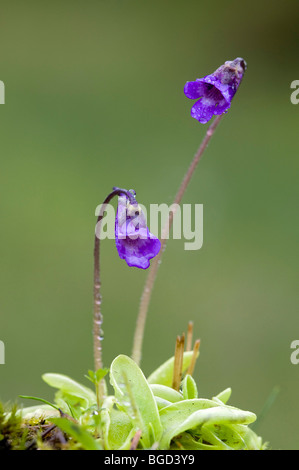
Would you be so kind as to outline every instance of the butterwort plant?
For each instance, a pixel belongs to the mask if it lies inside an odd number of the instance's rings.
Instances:
[[[201,399],[193,374],[199,351],[200,340],[196,339],[193,345],[193,321],[188,322],[188,333],[177,337],[173,355],[146,378],[140,367],[144,329],[152,291],[160,262],[173,221],[174,211],[170,212],[160,240],[150,232],[134,191],[115,187],[104,200],[97,221],[94,246],[94,309],[93,313],[94,371],[89,370],[87,378],[95,385],[95,391],[61,374],[43,374],[43,380],[57,390],[53,404],[31,396],[45,403],[37,407],[31,407],[22,411],[23,422],[36,424],[36,418],[49,421],[54,429],[62,430],[67,438],[63,448],[95,450],[133,450],[137,449],[168,450],[211,450],[262,449],[266,446],[250,426],[256,419],[256,415],[227,404],[232,390],[228,388],[209,399]],[[137,318],[131,357],[120,355],[113,360],[109,369],[103,367],[102,350],[103,324],[100,265],[100,233],[105,207],[114,197],[118,198],[115,225],[115,241],[117,254],[129,267],[148,271]],[[174,199],[174,208],[179,205],[202,156],[221,119],[227,112],[243,78],[246,68],[244,58],[224,62],[214,73],[185,83],[184,92],[188,99],[196,100],[190,115],[203,125],[213,119],[185,175]],[[109,394],[105,378],[108,374],[114,392]],[[32,440],[30,445],[38,446],[37,440]]]

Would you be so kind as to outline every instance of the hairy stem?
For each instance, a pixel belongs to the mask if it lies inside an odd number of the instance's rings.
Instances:
[[[161,249],[157,256],[153,259],[150,270],[144,288],[142,295],[137,319],[132,352],[132,357],[135,362],[140,365],[144,332],[147,314],[152,292],[161,258],[166,246],[166,241],[173,222],[175,210],[169,212],[169,217],[163,229],[161,239]],[[194,157],[174,199],[173,208],[180,204],[186,190],[197,165],[201,158],[223,115],[224,114],[217,116],[209,127],[203,140]]]

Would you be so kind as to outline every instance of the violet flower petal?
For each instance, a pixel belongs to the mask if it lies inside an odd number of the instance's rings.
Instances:
[[[202,99],[198,101],[192,106],[191,111],[191,116],[196,119],[203,124],[208,122],[212,117],[214,113],[214,107],[212,106],[207,106],[205,102],[204,102],[202,97]]]
[[[190,99],[195,99],[200,98],[204,94],[206,86],[202,81],[198,79],[199,80],[187,82],[184,88],[184,92],[186,96]]]

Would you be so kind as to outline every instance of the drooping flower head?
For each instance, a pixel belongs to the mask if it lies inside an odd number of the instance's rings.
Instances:
[[[159,253],[161,246],[160,240],[149,232],[144,214],[138,202],[133,203],[125,196],[120,196],[118,199],[118,206],[115,223],[115,233],[116,247],[120,258],[125,260],[130,267],[135,267],[143,269],[147,269],[150,265],[150,259],[154,258]]]
[[[184,88],[185,95],[190,99],[199,99],[193,106],[191,110],[191,116],[196,119],[201,123],[206,123],[215,115],[219,115],[225,113],[230,107],[231,101],[239,86],[247,66],[243,58],[237,58],[232,61],[227,61],[213,73],[202,78],[194,81],[187,82]]]

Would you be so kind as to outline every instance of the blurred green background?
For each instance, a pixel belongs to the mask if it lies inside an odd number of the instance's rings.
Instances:
[[[259,414],[274,386],[281,388],[278,398],[256,431],[275,449],[299,449],[298,367],[290,362],[290,343],[299,336],[297,271],[298,235],[298,127],[299,107],[290,103],[290,83],[299,78],[298,1],[229,1],[151,0],[61,1],[41,2],[1,1],[0,37],[1,49],[0,78],[6,85],[6,105],[0,106],[1,210],[1,260],[0,339],[5,343],[6,363],[0,366],[0,398],[14,403],[20,393],[38,396],[51,400],[54,392],[40,379],[43,372],[61,372],[87,384],[83,374],[93,367],[92,346],[92,300],[94,212],[114,185],[136,189],[140,204],[171,203],[183,176],[207,128],[190,117],[191,102],[183,94],[184,83],[212,72],[225,61],[240,56],[246,58],[248,69],[240,89],[208,148],[184,197],[183,203],[202,203],[204,207],[204,245],[200,251],[184,251],[184,240],[170,240],[163,258],[151,303],[145,338],[142,367],[146,375],[173,354],[176,335],[186,331],[188,320],[194,320],[195,336],[201,338],[201,354],[195,373],[201,397],[212,397],[228,386],[233,390],[231,404]],[[134,325],[147,272],[128,267],[117,255],[113,239],[102,243],[101,259],[104,326],[104,362],[107,367],[118,353],[131,354]]]

